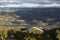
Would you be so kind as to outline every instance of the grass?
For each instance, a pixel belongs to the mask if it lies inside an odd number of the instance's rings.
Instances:
[[[57,34],[57,36],[58,40],[60,40],[60,30],[56,30]]]

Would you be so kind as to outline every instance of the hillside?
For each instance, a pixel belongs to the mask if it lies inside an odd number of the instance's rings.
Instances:
[[[0,18],[1,16],[0,20],[3,19],[3,21],[1,21],[1,25],[2,24],[4,23],[5,25],[5,23],[11,25],[9,24],[13,25],[13,24],[17,25],[15,24],[20,25],[22,23],[22,24],[27,25],[28,24],[32,25],[36,25],[36,23],[39,23],[37,22],[42,21],[42,23],[47,23],[45,26],[48,24],[48,26],[51,24],[60,20],[60,10],[59,12],[60,8],[53,7],[41,8],[15,8],[11,7],[13,8],[0,8]],[[5,22],[4,19],[4,18],[8,20],[10,21]],[[7,16],[6,17],[6,15],[7,15]],[[2,19],[2,17],[3,17],[3,18]],[[12,20],[13,20],[13,21],[12,22]],[[34,21],[35,20],[37,21]],[[21,22],[21,21],[22,21],[22,22]]]
[[[10,8],[0,8],[0,25],[26,25],[28,24],[24,21],[26,20],[20,19],[19,20],[20,17],[14,13],[14,12],[18,10],[19,9],[16,9],[12,8],[14,9]]]
[[[49,40],[47,39],[52,40],[60,40],[60,10],[59,12],[60,8],[1,8],[0,11],[0,40]]]

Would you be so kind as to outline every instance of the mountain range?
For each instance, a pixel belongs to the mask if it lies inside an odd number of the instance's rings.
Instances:
[[[34,24],[33,21],[34,20],[40,21],[40,20],[44,22],[48,22],[50,24],[54,23],[52,22],[57,22],[57,25],[59,20],[60,22],[60,4],[54,3],[44,4],[30,3],[26,3],[12,2],[7,3],[9,2],[2,2],[4,3],[0,2],[0,15],[4,15],[9,14],[9,16],[12,16],[10,17],[14,16],[13,19],[15,18],[15,14],[16,15],[20,17],[15,19],[18,20],[19,19],[20,21],[20,19],[24,20],[28,23],[30,24]],[[18,22],[14,21],[13,23],[20,23]],[[9,21],[8,23],[10,23]],[[6,18],[6,17],[5,16],[5,18]]]
[[[2,12],[9,12],[10,10],[11,14],[12,14],[12,13],[18,15],[24,19],[25,19],[25,18],[29,20],[32,19],[32,20],[35,19],[43,19],[43,20],[48,18],[52,18],[58,20],[56,19],[60,19],[60,10],[59,12],[60,8],[56,7],[52,7],[40,8],[15,8],[12,7],[8,8],[0,8],[0,12],[4,13]],[[7,10],[8,10],[9,11],[7,11]],[[12,11],[13,12],[11,12],[11,11]]]

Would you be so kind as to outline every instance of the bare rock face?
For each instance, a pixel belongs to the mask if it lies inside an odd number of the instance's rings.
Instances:
[[[43,34],[41,33],[45,32],[41,29],[37,27],[33,27],[27,30],[29,30],[29,33],[39,34]]]

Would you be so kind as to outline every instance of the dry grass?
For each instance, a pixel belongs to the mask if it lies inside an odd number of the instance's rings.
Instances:
[[[21,28],[25,28],[22,26],[0,26],[0,31],[4,31],[13,30],[20,31]]]

